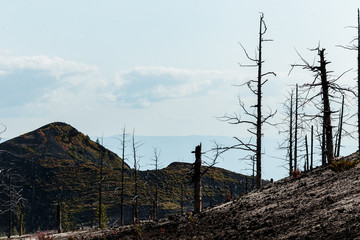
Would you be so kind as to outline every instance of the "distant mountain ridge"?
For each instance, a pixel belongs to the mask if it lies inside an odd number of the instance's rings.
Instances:
[[[119,202],[120,174],[122,159],[115,154],[66,123],[55,122],[0,144],[1,179],[3,184],[0,190],[1,210],[6,210],[7,197],[4,187],[6,183],[5,172],[10,171],[12,186],[23,187],[23,196],[26,200],[25,215],[25,226],[27,231],[52,229],[56,228],[56,209],[58,198],[61,203],[62,220],[65,228],[74,229],[83,226],[90,226],[96,224],[98,192],[100,178],[99,173],[101,158],[104,162],[103,193],[103,203],[108,215],[108,224],[116,224],[119,219]],[[191,211],[192,203],[191,164],[177,162],[159,170],[159,177],[156,181],[155,170],[139,171],[139,214],[142,219],[147,219],[150,213],[154,196],[154,187],[157,181],[159,187],[159,218],[180,211],[181,199],[181,191],[180,186],[184,185],[183,191],[184,211]],[[235,196],[242,194],[245,190],[245,182],[250,189],[251,179],[243,175],[219,168],[211,168],[203,178],[203,203],[205,207],[226,201],[226,196],[231,194]],[[133,195],[133,170],[125,163],[125,222],[130,221]],[[0,218],[0,232],[6,232],[7,226],[7,218]],[[13,214],[13,227],[18,228],[15,208]]]

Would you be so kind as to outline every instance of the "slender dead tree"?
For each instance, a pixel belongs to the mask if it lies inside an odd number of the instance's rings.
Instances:
[[[281,150],[285,150],[286,152],[286,158],[284,159],[287,163],[288,160],[289,175],[291,176],[293,172],[294,168],[294,164],[293,166],[294,160],[294,126],[294,89],[291,89],[291,91],[289,91],[285,101],[283,105],[285,111],[284,111],[281,123],[277,124],[277,126],[279,129],[279,134],[285,134],[284,138],[280,144],[279,142],[279,147],[277,147]]]
[[[133,153],[134,173],[134,188],[133,207],[133,223],[137,223],[138,219],[139,219],[138,212],[138,197],[139,199],[138,190],[138,180],[139,182],[138,176],[138,172],[140,167],[139,162],[139,156],[137,156],[137,152],[139,147],[142,145],[140,142],[136,142],[135,139],[135,130],[134,128],[132,135],[132,147]]]
[[[155,192],[154,196],[153,211],[152,215],[154,220],[157,220],[158,216],[158,181],[159,183],[158,172],[159,160],[161,152],[156,149],[158,148],[154,148],[153,152],[154,154],[154,158],[153,158],[155,169]]]
[[[296,84],[296,88],[295,103],[295,136],[294,143],[295,141],[294,150],[294,170],[297,170],[298,168],[297,156],[298,150],[298,106],[299,101],[298,88],[298,84]]]
[[[291,94],[290,103],[290,109],[289,116],[290,114],[289,125],[289,168],[290,176],[292,175],[293,169],[293,94]]]
[[[57,198],[57,210],[56,214],[57,222],[57,229],[58,233],[62,233],[63,229],[62,228],[62,220],[61,205],[60,197],[58,195]]]
[[[350,88],[344,88],[339,86],[336,82],[344,73],[334,80],[328,80],[328,72],[326,67],[329,63],[325,58],[325,49],[318,47],[311,51],[316,51],[319,58],[319,65],[310,64],[303,58],[299,55],[303,62],[303,64],[296,64],[292,65],[292,68],[299,66],[314,73],[315,77],[312,83],[305,84],[301,87],[307,89],[308,93],[312,90],[317,87],[321,87],[321,90],[319,91],[313,96],[305,100],[305,103],[313,101],[317,97],[322,97],[322,105],[323,133],[324,131],[323,143],[324,153],[325,151],[328,163],[331,163],[334,159],[334,148],[331,115],[332,112],[330,106],[330,97],[337,93],[345,94],[345,92],[349,92],[354,93]],[[331,95],[330,91],[334,92]]]
[[[122,157],[121,172],[121,184],[120,203],[120,223],[122,227],[124,224],[124,184],[125,166],[125,157],[126,139],[126,133],[125,128],[124,126],[121,142]]]
[[[1,173],[2,173],[0,185],[2,192],[3,198],[0,199],[0,215],[8,213],[8,230],[7,235],[9,239],[13,235],[13,214],[16,213],[18,205],[21,200],[21,188],[18,183],[19,174],[17,174],[13,168],[0,169],[2,170]]]
[[[193,194],[194,198],[194,213],[200,213],[202,209],[202,187],[201,180],[202,176],[206,174],[217,162],[218,157],[227,149],[223,150],[215,141],[214,143],[216,146],[210,150],[209,151],[209,152],[213,152],[215,151],[214,155],[212,158],[212,162],[207,167],[203,169],[202,162],[202,155],[204,154],[202,151],[202,147],[201,143],[197,146],[195,147],[195,151],[191,152],[195,154],[195,161],[193,165],[193,170],[192,181],[194,184],[194,190]]]
[[[339,123],[338,130],[337,138],[335,151],[336,157],[339,157],[340,155],[341,142],[342,136],[343,123],[344,111],[344,96],[342,96],[342,107],[341,107]]]
[[[102,211],[103,213],[103,195],[102,184],[104,179],[103,172],[103,167],[104,155],[102,151],[101,155],[100,164],[99,185],[99,189],[98,206],[98,220],[99,228],[103,228],[104,227],[103,220]]]
[[[201,158],[202,153],[201,152],[201,144],[197,146],[196,145],[195,151],[194,151],[191,153],[195,153],[194,172],[193,176],[194,188],[194,212],[196,213],[200,213],[201,211],[202,202],[201,185],[201,167],[202,163]]]
[[[262,161],[261,157],[262,153],[262,135],[263,137],[262,127],[264,123],[269,123],[268,119],[274,116],[276,112],[269,111],[271,112],[265,117],[262,110],[262,86],[269,80],[263,78],[269,75],[277,75],[273,72],[263,72],[263,66],[264,62],[262,54],[263,54],[263,43],[272,40],[263,38],[267,31],[267,27],[264,20],[264,14],[261,12],[259,24],[259,41],[256,56],[253,58],[248,54],[242,44],[240,44],[246,56],[253,64],[247,65],[239,65],[242,67],[257,67],[257,80],[250,80],[240,86],[247,85],[251,92],[257,96],[257,102],[248,109],[246,107],[239,97],[239,104],[244,114],[243,115],[247,120],[236,114],[232,115],[225,115],[219,119],[232,124],[248,125],[248,132],[256,138],[255,143],[253,142],[252,138],[246,142],[237,137],[233,137],[239,142],[228,149],[238,149],[248,151],[256,156],[256,188],[262,188]],[[253,111],[249,110],[253,108]]]
[[[358,127],[357,125],[358,133],[358,144],[359,156],[360,154],[360,11],[358,7],[357,12],[357,25],[356,27],[352,27],[350,28],[355,28],[357,31],[357,36],[351,41],[349,45],[345,46],[341,45],[338,45],[338,46],[348,50],[357,51],[357,103],[358,107],[357,110],[357,117]]]
[[[305,164],[306,168],[305,166],[305,171],[308,171],[309,169],[309,155],[308,146],[308,142],[307,135],[305,135],[305,139],[306,153],[306,160]]]
[[[313,130],[313,126],[311,126],[311,159],[310,170],[314,169],[313,168],[313,134],[314,136]]]
[[[13,214],[18,213],[18,222],[21,229],[19,229],[22,235],[23,231],[23,220],[25,208],[25,205],[27,201],[24,197],[24,180],[25,170],[24,161],[23,163],[22,172],[17,168],[13,161],[9,161],[4,165],[0,167],[0,192],[2,196],[0,198],[0,215],[8,214],[8,238],[10,238],[13,232]],[[0,150],[0,155],[4,154],[9,155],[14,159],[23,160],[23,157],[21,156],[5,150]],[[4,126],[4,127],[6,131],[6,127]]]

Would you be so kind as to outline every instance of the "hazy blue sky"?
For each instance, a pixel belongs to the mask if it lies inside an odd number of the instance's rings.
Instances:
[[[311,76],[298,69],[288,76],[291,64],[299,61],[295,48],[306,58],[311,60],[314,56],[306,49],[316,47],[320,41],[327,50],[327,57],[332,63],[329,67],[337,75],[350,68],[355,68],[341,80],[348,85],[355,85],[356,55],[334,45],[349,43],[357,33],[344,27],[356,24],[358,1],[321,1],[307,0],[297,1],[273,0],[251,1],[229,0],[224,1],[204,0],[104,0],[100,1],[84,0],[23,0],[1,1],[0,16],[0,121],[9,128],[1,137],[10,138],[37,128],[53,121],[65,121],[90,136],[101,135],[108,136],[120,133],[125,124],[129,130],[135,128],[138,135],[149,136],[206,135],[241,136],[246,130],[218,121],[217,116],[238,111],[237,96],[250,103],[256,101],[246,88],[236,88],[232,84],[239,84],[256,75],[255,71],[240,68],[238,62],[247,63],[238,41],[248,49],[250,54],[255,52],[258,38],[259,12],[263,12],[268,28],[267,37],[274,40],[264,45],[265,70],[277,72],[277,77],[266,83],[264,91],[264,102],[275,109],[280,106],[290,85],[311,80]],[[277,135],[277,131],[266,128],[265,139]]]
[[[355,66],[355,55],[335,47],[336,44],[347,44],[356,33],[343,27],[356,24],[357,1],[320,1],[307,0],[299,1],[247,1],[179,0],[89,1],[58,1],[1,1],[0,16],[0,97],[0,121],[9,128],[3,137],[13,137],[52,121],[64,121],[73,125],[89,135],[112,135],[120,132],[125,124],[129,129],[136,128],[139,135],[232,135],[240,130],[219,121],[214,117],[237,111],[237,96],[251,97],[247,90],[233,87],[254,75],[254,72],[239,68],[238,63],[246,60],[237,41],[242,43],[250,53],[254,52],[257,44],[259,12],[264,12],[268,30],[267,37],[275,40],[266,44],[264,51],[267,70],[275,71],[279,75],[267,84],[264,97],[267,102],[274,107],[281,101],[288,84],[293,84],[301,79],[301,70],[288,77],[289,65],[299,60],[294,47],[307,57],[307,48],[316,47],[319,41],[328,49],[328,57],[332,62],[332,69],[342,71]],[[347,77],[351,82],[355,75],[351,73]]]

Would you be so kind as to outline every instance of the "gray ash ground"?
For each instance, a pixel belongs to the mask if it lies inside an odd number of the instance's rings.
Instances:
[[[122,239],[255,239],[360,239],[360,168],[356,168],[342,172],[335,172],[326,167],[320,167],[301,175],[298,179],[286,178],[266,186],[262,189],[254,191],[225,204],[204,211],[200,214],[192,216],[183,216],[178,218],[157,223],[151,223],[141,226],[141,235],[137,235],[139,230],[134,229],[121,232],[116,235]]]

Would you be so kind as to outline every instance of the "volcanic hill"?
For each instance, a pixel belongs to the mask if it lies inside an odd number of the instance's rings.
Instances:
[[[38,230],[56,229],[56,212],[58,201],[61,205],[62,221],[64,230],[70,230],[82,227],[96,226],[100,176],[100,164],[103,159],[104,175],[102,180],[103,192],[103,203],[108,226],[117,225],[119,220],[120,206],[120,185],[122,159],[115,154],[66,123],[55,122],[0,144],[0,212],[8,209],[8,195],[5,189],[10,185],[18,195],[13,195],[13,199],[25,198],[25,216],[24,220],[26,232],[31,232]],[[139,214],[141,219],[148,219],[153,205],[155,182],[159,187],[159,219],[166,215],[181,212],[181,203],[183,203],[183,211],[190,211],[192,207],[192,192],[191,173],[192,165],[187,163],[172,163],[168,167],[159,170],[157,179],[153,170],[139,171]],[[204,207],[215,205],[226,201],[226,196],[230,194],[237,197],[245,191],[245,182],[249,184],[250,189],[251,178],[219,168],[213,167],[203,178],[203,203]],[[130,222],[133,200],[134,182],[133,170],[125,163],[124,212],[125,222]],[[12,201],[13,218],[12,222],[15,230],[19,227],[17,215],[19,201]],[[0,233],[7,233],[8,223],[8,217],[0,217]],[[7,216],[9,212],[5,212],[1,216]]]

